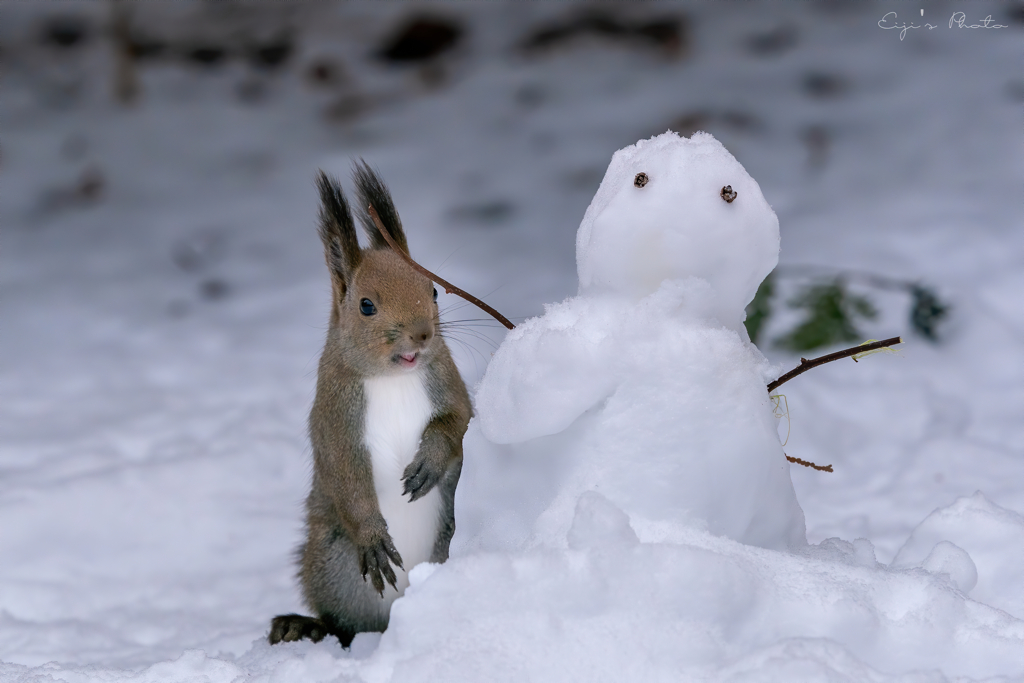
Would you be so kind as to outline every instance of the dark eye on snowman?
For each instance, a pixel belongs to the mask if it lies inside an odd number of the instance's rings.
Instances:
[[[438,297],[438,293],[436,289],[437,288],[433,288],[433,301],[436,302],[437,302]]]
[[[638,188],[642,188],[649,182],[649,178],[647,174],[642,172],[636,174],[633,182],[634,186]]]
[[[732,203],[736,198],[737,194],[730,185],[722,187],[720,194],[723,200],[728,203]]]
[[[360,300],[360,312],[365,316],[370,316],[376,314],[376,308],[372,302],[368,299],[364,298]]]

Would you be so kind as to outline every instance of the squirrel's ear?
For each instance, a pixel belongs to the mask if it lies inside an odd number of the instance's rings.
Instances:
[[[368,207],[372,205],[394,242],[408,254],[408,246],[401,222],[386,185],[364,160],[360,159],[354,166],[353,176],[356,184],[359,201],[357,213],[373,249],[381,249],[390,248],[369,214]]]
[[[317,176],[316,182],[321,198],[319,234],[324,245],[326,261],[332,275],[336,276],[344,291],[350,283],[352,274],[360,263],[362,255],[355,229],[351,211],[338,180],[327,175],[321,169]]]

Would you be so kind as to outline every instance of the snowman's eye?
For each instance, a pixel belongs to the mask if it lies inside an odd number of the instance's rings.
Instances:
[[[732,203],[736,198],[737,194],[730,185],[728,185],[723,187],[720,193],[722,199],[728,203]]]
[[[648,174],[641,172],[637,173],[634,179],[634,186],[638,188],[642,188],[648,183],[649,179]]]

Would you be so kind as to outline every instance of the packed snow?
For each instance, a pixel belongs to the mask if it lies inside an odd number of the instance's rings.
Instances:
[[[142,4],[133,20],[192,40],[215,41],[217,25],[289,27],[299,42],[284,67],[255,67],[234,56],[214,67],[160,60],[139,64],[139,99],[129,107],[113,101],[105,3],[0,4],[0,119],[4,124],[0,256],[3,309],[0,458],[0,681],[921,681],[1024,680],[1024,400],[1020,103],[1021,7],[996,2],[902,4],[750,3],[740,15],[730,3],[608,5],[609,19],[564,29],[579,13],[564,4],[427,5],[464,27],[462,44],[427,66],[394,67],[369,56],[414,7],[398,3],[253,5],[240,20],[231,5]],[[511,333],[444,293],[440,299],[457,359],[469,386],[479,386],[457,501],[457,531],[448,563],[413,567],[385,634],[359,634],[347,652],[332,638],[271,646],[265,640],[272,615],[304,610],[293,572],[310,469],[305,427],[326,320],[329,283],[315,229],[314,170],[342,173],[362,156],[390,182],[415,258],[515,319]],[[872,293],[882,314],[863,329],[871,337],[905,336],[900,353],[826,365],[785,384],[791,430],[784,453],[835,467],[827,473],[787,464],[764,383],[800,361],[770,343],[793,319],[780,309],[758,349],[744,335],[741,309],[778,258],[779,263],[874,272],[929,283],[955,306],[937,345],[912,335],[900,294]],[[74,10],[93,28],[76,48],[41,41],[46,17]],[[686,15],[681,43],[646,47],[635,27]],[[936,29],[888,31],[878,23],[889,9]],[[991,14],[1004,28],[962,28],[946,21],[966,6],[970,26]],[[571,36],[545,50],[526,50],[533,37]],[[725,184],[738,194],[729,204],[718,193]]]
[[[794,492],[766,385],[780,373],[749,342],[741,322],[760,281],[777,265],[779,247],[778,221],[753,179],[716,139],[700,131],[688,139],[671,131],[616,152],[578,231],[577,250],[580,284],[578,296],[548,307],[543,317],[528,320],[510,333],[495,353],[475,397],[482,435],[495,443],[522,443],[510,451],[547,452],[563,473],[554,483],[558,495],[540,519],[547,544],[562,545],[581,494],[596,490],[622,508],[644,541],[670,541],[680,526],[693,525],[748,544],[781,549],[805,544],[804,520]],[[722,198],[723,188],[733,188],[733,201]]]

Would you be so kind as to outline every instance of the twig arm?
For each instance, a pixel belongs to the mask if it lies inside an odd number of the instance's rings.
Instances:
[[[786,455],[786,458],[789,462],[797,464],[820,471],[830,472],[831,473],[834,471],[831,464],[823,466],[815,464],[815,463],[798,458]]]
[[[402,257],[410,266],[434,282],[442,286],[447,293],[453,293],[475,305],[489,314],[504,325],[507,329],[511,330],[515,327],[508,319],[481,300],[450,283],[423,267],[413,260],[409,254],[397,245],[383,225],[374,207],[370,205],[367,210],[378,230],[395,253]]]
[[[784,383],[797,376],[813,368],[826,363],[877,349],[893,346],[902,342],[901,336],[853,347],[809,360],[801,358],[801,364],[767,385],[768,393],[772,392]]]

